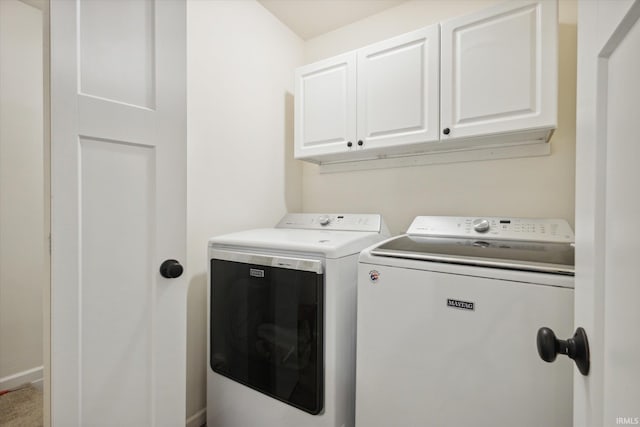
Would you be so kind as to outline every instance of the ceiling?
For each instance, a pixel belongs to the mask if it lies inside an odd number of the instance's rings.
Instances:
[[[333,30],[403,3],[406,0],[257,0],[268,10],[304,40],[310,39]]]

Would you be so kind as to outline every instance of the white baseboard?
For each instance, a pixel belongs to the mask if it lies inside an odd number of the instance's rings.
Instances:
[[[41,378],[37,380],[32,382],[31,385],[38,389],[42,392],[44,392],[44,378]]]
[[[27,383],[32,383],[42,381],[43,377],[43,366],[38,367],[34,368],[17,373],[6,377],[0,378],[0,390],[4,390],[13,388],[21,385]]]
[[[186,419],[186,427],[200,427],[206,424],[206,408],[204,408],[199,411],[193,415]]]

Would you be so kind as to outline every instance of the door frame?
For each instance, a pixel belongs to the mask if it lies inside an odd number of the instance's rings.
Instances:
[[[52,256],[51,233],[51,90],[50,86],[51,76],[50,31],[50,0],[42,0],[43,26],[43,56],[44,122],[44,173],[45,183],[44,188],[45,232],[48,236],[49,246],[48,257],[46,257],[45,269],[47,273],[47,281],[44,287],[43,298],[43,371],[44,375],[43,382],[43,427],[51,427],[51,260]]]

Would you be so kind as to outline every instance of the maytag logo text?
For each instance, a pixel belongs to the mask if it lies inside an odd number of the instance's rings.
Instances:
[[[460,309],[469,310],[473,311],[474,309],[474,303],[472,302],[458,300],[452,299],[447,299],[447,306]]]

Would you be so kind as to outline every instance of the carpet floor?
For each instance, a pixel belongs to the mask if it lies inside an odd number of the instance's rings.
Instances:
[[[22,389],[0,396],[0,426],[5,427],[39,427],[43,426],[43,393],[36,387],[31,386],[26,388]]]

